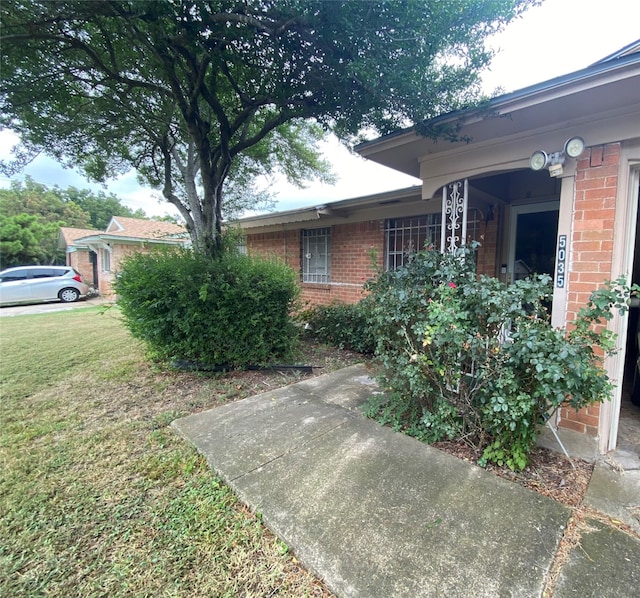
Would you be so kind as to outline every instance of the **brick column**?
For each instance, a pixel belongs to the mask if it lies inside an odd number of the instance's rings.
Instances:
[[[620,155],[620,143],[615,143],[604,146],[596,146],[588,149],[578,161],[576,175],[571,253],[572,257],[569,273],[567,316],[568,322],[574,320],[580,308],[586,304],[591,293],[605,281],[611,279],[612,268],[615,211]],[[593,436],[597,436],[600,411],[600,405],[583,409],[577,413],[572,408],[562,408],[560,414],[560,426]]]

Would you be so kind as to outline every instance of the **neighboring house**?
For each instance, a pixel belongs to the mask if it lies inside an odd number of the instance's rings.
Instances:
[[[112,282],[122,260],[125,256],[135,252],[143,252],[162,245],[189,245],[189,238],[184,227],[168,222],[113,216],[104,232],[93,230],[61,227],[59,237],[59,246],[66,251],[66,264],[75,267],[82,275],[85,281],[103,296],[113,296]]]
[[[361,297],[361,283],[372,275],[371,256],[375,254],[379,266],[392,269],[405,260],[408,251],[421,248],[426,242],[447,251],[472,238],[481,242],[477,270],[508,282],[532,272],[552,274],[554,282],[552,323],[561,328],[573,319],[596,287],[623,274],[640,283],[640,247],[638,225],[638,200],[640,184],[640,40],[588,68],[493,99],[483,110],[448,114],[426,123],[430,128],[445,124],[460,125],[459,135],[468,141],[451,142],[419,136],[412,127],[357,146],[361,156],[421,179],[422,186],[308,208],[241,219],[249,253],[277,254],[300,272],[304,298],[317,305],[337,300],[355,302]],[[612,379],[620,381],[611,401],[576,413],[564,408],[559,415],[560,427],[583,434],[580,438],[603,453],[616,447],[622,402],[630,393],[638,352],[638,309],[625,316],[616,315],[610,325],[622,341],[622,350],[605,364]]]

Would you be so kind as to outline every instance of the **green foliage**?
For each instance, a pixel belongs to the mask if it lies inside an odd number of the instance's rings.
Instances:
[[[120,199],[113,194],[106,194],[102,191],[94,192],[88,189],[78,189],[74,187],[69,187],[65,189],[58,189],[57,187],[53,189],[58,193],[67,205],[75,205],[89,217],[89,222],[87,228],[92,228],[104,231],[107,227],[113,216],[119,216],[146,219],[147,217],[143,210],[139,209],[135,211],[122,204]],[[66,226],[76,226],[72,224],[66,224]]]
[[[289,314],[298,291],[295,273],[280,262],[255,259],[232,253],[226,253],[215,261],[209,257],[184,251],[160,251],[147,254],[135,254],[125,260],[115,283],[115,288],[124,320],[133,336],[144,341],[153,355],[162,360],[180,359],[191,360],[210,365],[228,365],[238,367],[254,364],[265,364],[277,358],[287,357],[295,346],[296,336]]]
[[[538,0],[455,0],[392,0],[365,2],[329,2],[302,0],[248,0],[241,2],[78,1],[32,2],[5,0],[0,5],[3,37],[0,49],[3,70],[0,85],[0,124],[19,133],[26,158],[40,150],[100,181],[132,168],[179,209],[192,236],[193,246],[213,256],[222,251],[223,192],[227,177],[256,168],[267,175],[277,170],[298,182],[310,174],[324,176],[322,161],[306,142],[318,140],[317,130],[333,130],[343,139],[353,140],[364,131],[383,134],[472,104],[481,93],[479,72],[492,58],[485,40]]]
[[[376,405],[371,412],[427,441],[461,437],[483,450],[483,462],[490,461],[516,469],[525,468],[528,454],[535,443],[537,430],[556,409],[565,402],[577,409],[609,398],[613,386],[603,370],[603,359],[615,350],[615,336],[603,326],[612,316],[612,309],[626,310],[630,293],[622,278],[596,291],[567,331],[551,328],[546,308],[551,294],[550,277],[544,276],[517,281],[507,288],[496,279],[475,274],[473,249],[463,249],[451,255],[427,250],[416,255],[405,268],[383,273],[368,284],[370,315],[377,341],[376,352],[383,366],[382,384],[391,391],[388,405]]]
[[[12,216],[7,216],[0,214],[0,269],[15,266],[29,264],[54,264],[59,253],[55,243],[59,229],[57,223],[43,223],[35,216],[27,214],[20,214]]]
[[[29,176],[23,181],[13,181],[9,189],[0,189],[0,268],[18,265],[64,263],[64,252],[57,246],[60,226],[104,230],[113,215],[137,217],[146,217],[142,211],[134,212],[120,203],[119,199],[113,195],[106,196],[102,191],[96,194],[88,190],[79,190],[73,187],[61,189],[56,186],[50,188],[34,181]]]
[[[65,197],[65,193],[57,187],[50,188],[34,181],[28,175],[24,181],[12,181],[10,189],[0,189],[0,215],[11,216],[26,214],[36,216],[40,222],[80,228],[91,228],[90,215],[78,205]]]
[[[321,306],[305,311],[301,316],[304,321],[308,323],[315,337],[322,341],[338,347],[350,349],[365,354],[372,354],[375,349],[375,340],[368,321],[366,302],[363,301],[357,304],[334,303],[327,306]]]

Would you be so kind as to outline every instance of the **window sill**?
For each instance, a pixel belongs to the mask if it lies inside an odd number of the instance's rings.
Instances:
[[[331,288],[331,284],[329,283],[320,283],[302,282],[301,285],[302,288],[306,288],[320,290],[330,290]]]

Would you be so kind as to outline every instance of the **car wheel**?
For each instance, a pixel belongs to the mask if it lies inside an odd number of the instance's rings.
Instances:
[[[77,301],[80,296],[79,291],[73,288],[66,288],[61,290],[58,294],[59,299],[63,302],[73,302]]]

